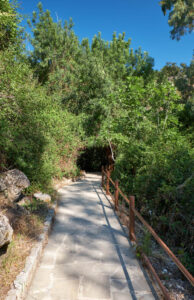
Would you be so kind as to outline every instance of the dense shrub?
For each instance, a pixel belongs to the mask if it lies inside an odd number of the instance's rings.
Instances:
[[[60,104],[52,97],[47,95],[46,89],[38,84],[33,78],[33,74],[30,68],[26,62],[18,61],[12,52],[8,50],[0,54],[0,122],[1,126],[0,135],[0,152],[2,157],[4,157],[4,167],[2,164],[0,168],[11,168],[16,167],[24,171],[29,177],[33,181],[41,183],[48,183],[51,178],[56,175],[60,175],[59,162],[63,156],[64,159],[70,156],[78,146],[79,142],[79,130],[78,121],[73,115],[62,109]]]

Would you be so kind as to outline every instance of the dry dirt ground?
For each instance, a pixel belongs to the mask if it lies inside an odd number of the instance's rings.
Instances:
[[[35,243],[42,230],[44,221],[48,208],[47,204],[41,203],[35,203],[33,199],[31,199],[32,201],[28,203],[26,210],[21,208],[17,204],[7,203],[1,196],[0,203],[0,210],[7,216],[14,231],[13,238],[12,242],[7,246],[2,247],[0,250],[0,300],[5,300],[6,295],[10,288],[17,275],[21,272],[24,267],[26,258],[29,254],[31,249]]]

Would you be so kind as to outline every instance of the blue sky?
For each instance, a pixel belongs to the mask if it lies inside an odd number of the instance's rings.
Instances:
[[[80,41],[87,36],[91,42],[94,35],[101,31],[103,40],[111,40],[113,32],[121,33],[126,32],[126,38],[132,38],[131,48],[136,49],[141,46],[142,50],[147,52],[155,59],[155,68],[158,69],[162,68],[167,62],[175,62],[179,64],[182,62],[189,64],[191,60],[194,47],[194,34],[188,34],[182,37],[180,41],[171,40],[170,35],[170,29],[167,16],[164,16],[159,5],[159,0],[42,0],[44,10],[49,8],[55,21],[58,18],[62,20],[67,20],[72,17],[75,25],[74,30]],[[20,12],[31,16],[32,11],[36,9],[36,6],[39,1],[35,0],[20,0],[21,6]]]

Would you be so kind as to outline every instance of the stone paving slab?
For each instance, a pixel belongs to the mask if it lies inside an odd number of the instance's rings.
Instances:
[[[128,300],[147,300],[158,299],[145,273],[136,258],[131,245],[121,225],[110,204],[109,200],[103,191],[100,186],[101,177],[93,174],[87,174],[85,179],[60,189],[59,192],[60,199],[57,216],[50,236],[39,266],[37,270],[27,296],[26,300]]]

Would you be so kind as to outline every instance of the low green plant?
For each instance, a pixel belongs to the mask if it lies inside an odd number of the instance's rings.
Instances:
[[[149,256],[152,254],[151,248],[152,250],[151,243],[151,234],[148,230],[144,230],[144,235],[142,243],[142,249],[145,254]]]

